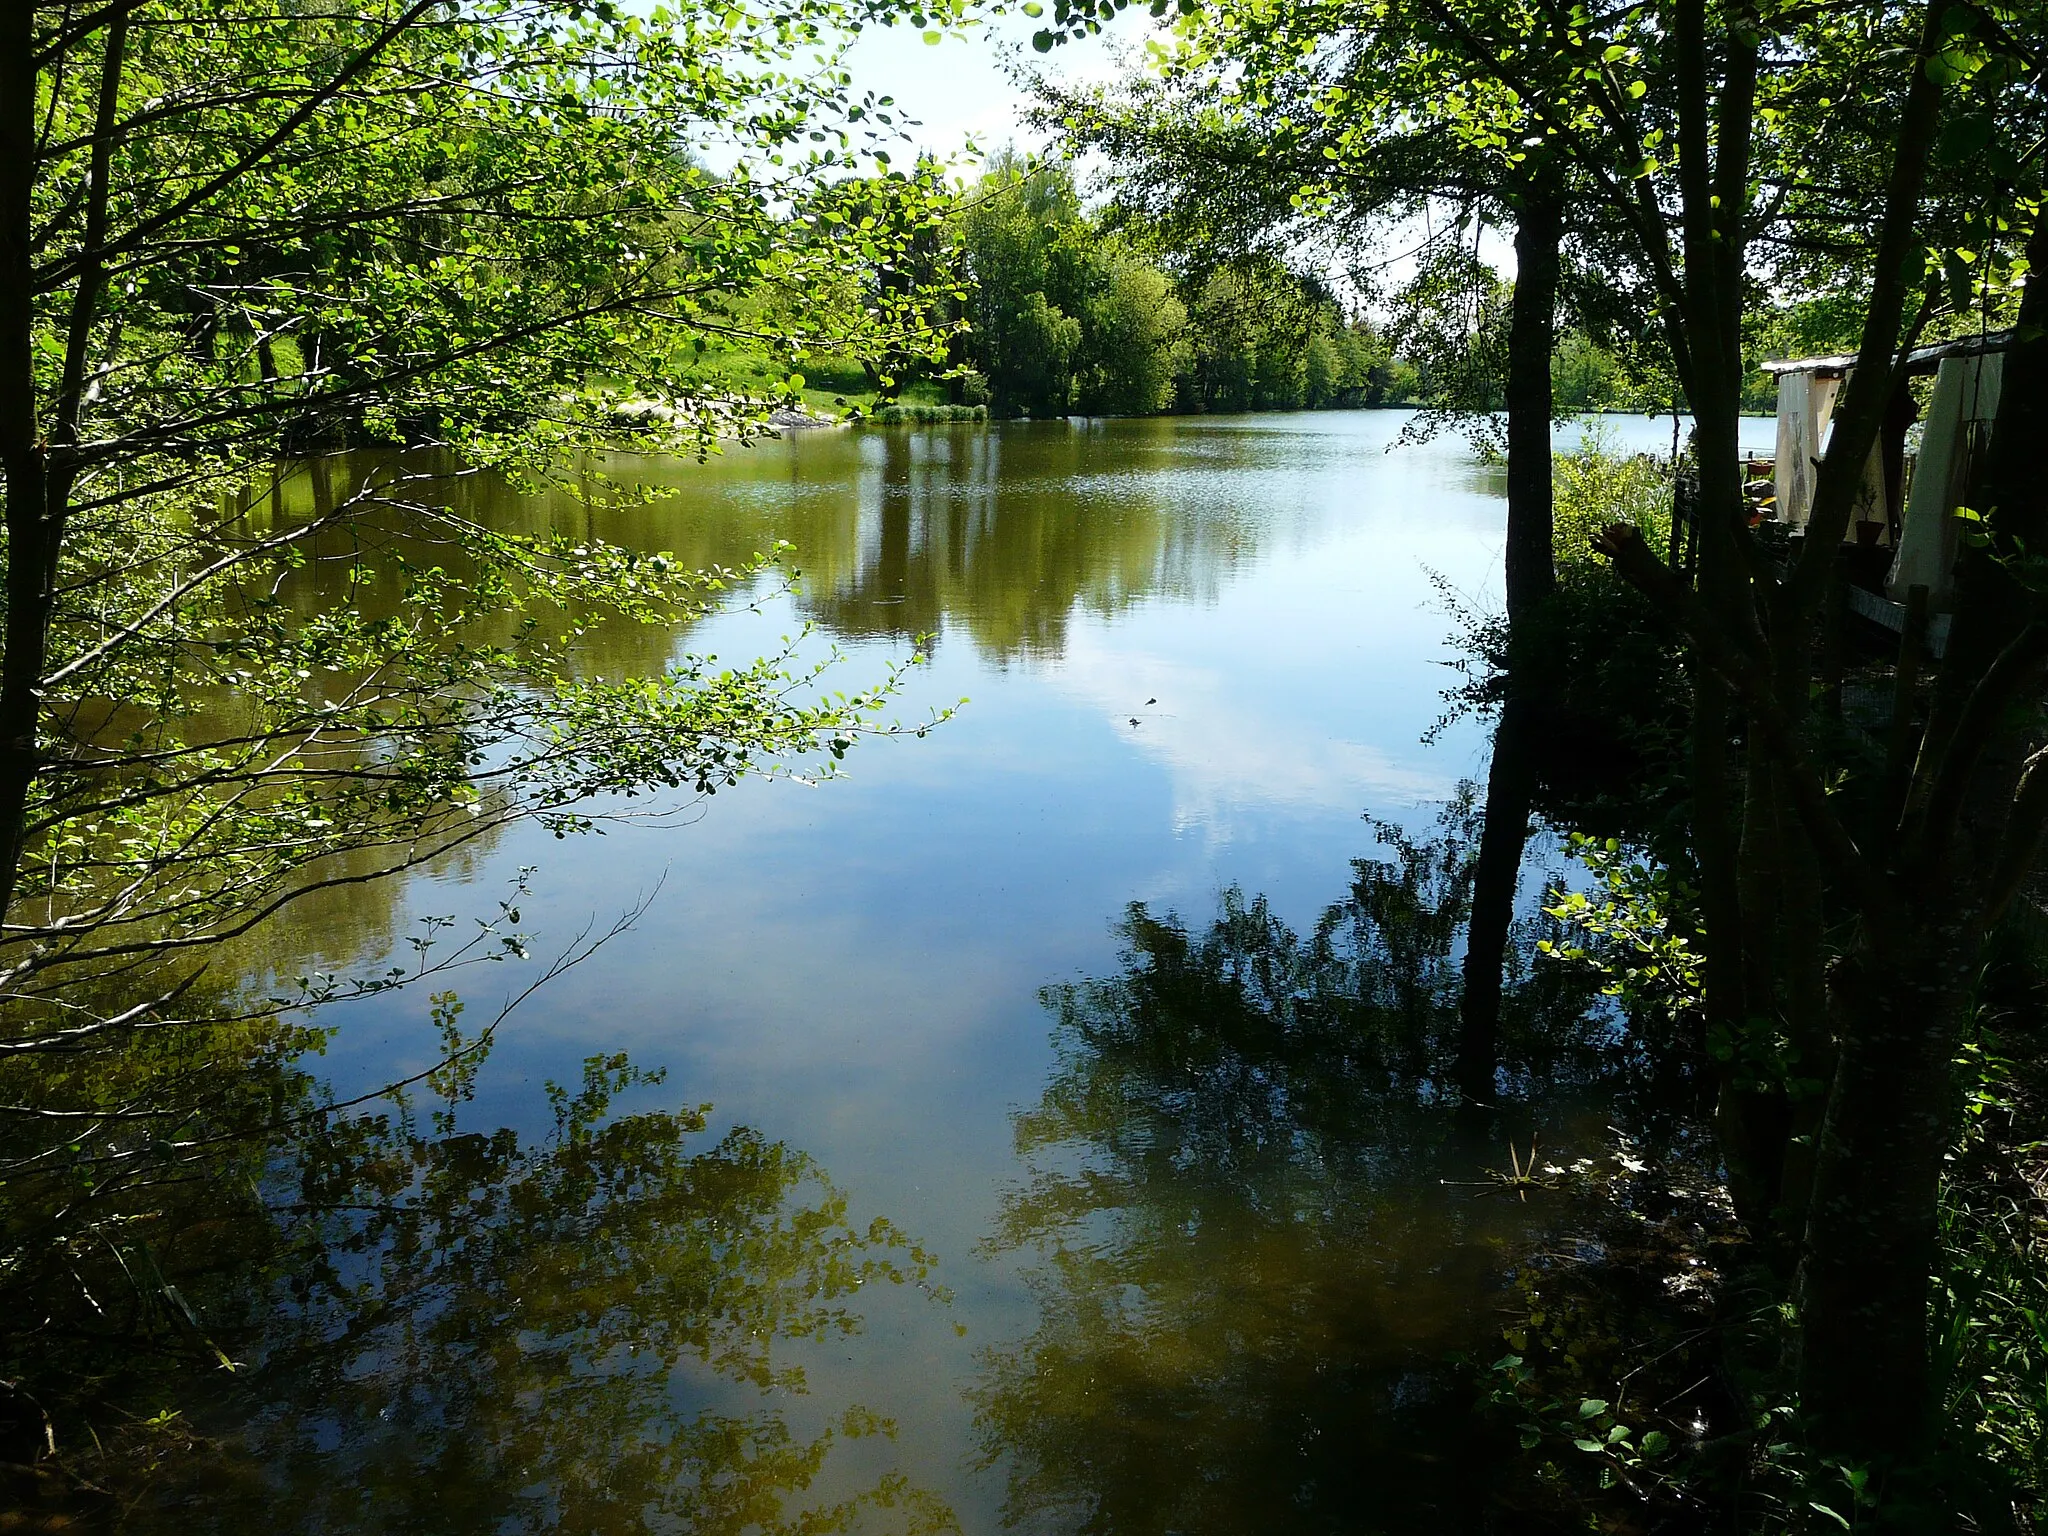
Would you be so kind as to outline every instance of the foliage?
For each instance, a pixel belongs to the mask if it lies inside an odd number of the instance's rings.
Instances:
[[[1091,288],[1083,313],[1084,345],[1075,383],[1075,400],[1088,415],[1146,415],[1164,410],[1175,402],[1175,376],[1186,355],[1188,316],[1165,273],[1143,260],[1123,240],[1107,239],[1094,252]]]
[[[1475,1529],[1504,1490],[1488,1486],[1450,1349],[1481,1347],[1501,1240],[1526,1228],[1527,1209],[1511,1201],[1482,1207],[1437,1189],[1437,1175],[1466,1176],[1481,1153],[1461,1131],[1448,1077],[1457,1042],[1458,944],[1469,902],[1476,829],[1469,789],[1421,836],[1372,822],[1380,849],[1353,862],[1351,888],[1298,933],[1263,899],[1232,890],[1199,926],[1134,905],[1116,929],[1125,951],[1115,974],[1045,989],[1057,1066],[1040,1099],[1013,1117],[1025,1178],[1007,1195],[992,1249],[1027,1254],[1038,1323],[1023,1341],[989,1351],[975,1401],[988,1461],[1008,1469],[1007,1518],[1017,1523],[1080,1520],[1103,1532],[1232,1532],[1269,1526],[1276,1508],[1302,1524],[1340,1526],[1355,1519],[1361,1474],[1371,1479],[1379,1520],[1429,1521],[1451,1510]],[[1517,965],[1507,1029],[1515,1090],[1537,1098],[1593,1069],[1602,1028],[1573,979]]]
[[[1701,997],[1719,1103],[1713,1126],[1732,1197],[1793,1317],[1796,1399],[1815,1457],[1876,1486],[1926,1463],[1939,1417],[1931,1372],[1929,1286],[1940,1217],[1936,1193],[1962,1106],[1953,1073],[1978,957],[2022,886],[2048,826],[2048,766],[2038,754],[2042,593],[2022,555],[2048,527],[2034,456],[2048,412],[2048,238],[2038,143],[2047,112],[2038,6],[1763,7],[1702,0],[1548,8],[1486,0],[1408,5],[1389,0],[1221,0],[1187,8],[1155,38],[1154,60],[1255,145],[1299,209],[1378,210],[1437,197],[1498,217],[1503,206],[1570,206],[1581,263],[1616,289],[1609,311],[1656,341],[1697,420],[1692,556],[1680,566],[1624,521],[1602,534],[1603,551],[1683,647],[1688,673],[1683,845],[1700,894]],[[1909,391],[1904,359],[1926,337],[1985,329],[2017,311],[1996,427],[1965,502],[1998,509],[1960,558],[1955,623],[1923,716],[1907,675],[1887,751],[1843,728],[1830,596],[1842,590],[1840,548],[1873,451]],[[1789,549],[1752,532],[1737,433],[1760,313],[1833,295],[1846,298],[1855,356],[1819,467],[1811,524]],[[1056,0],[1041,45],[1095,30],[1111,12]],[[1509,645],[1510,669],[1542,665],[1550,635]],[[1483,309],[1450,338],[1484,342]]]
[[[877,409],[869,419],[878,425],[922,425],[986,421],[988,413],[986,405],[971,405],[891,404]]]
[[[624,814],[671,814],[760,770],[821,777],[877,722],[891,678],[835,695],[803,636],[738,665],[683,651],[681,637],[711,610],[776,591],[771,550],[695,570],[659,545],[598,538],[594,520],[635,499],[603,481],[598,452],[625,444],[715,453],[797,397],[809,354],[936,354],[945,340],[916,281],[834,286],[861,262],[912,272],[941,219],[937,171],[889,169],[891,105],[856,95],[827,55],[889,6],[784,0],[698,12],[520,0],[459,6],[217,4],[192,17],[126,1],[89,11],[37,0],[0,21],[0,468],[4,468],[7,636],[0,654],[0,979],[5,1281],[19,1313],[49,1320],[8,1367],[13,1460],[31,1460],[36,1395],[116,1390],[101,1374],[139,1328],[206,1360],[242,1344],[229,1313],[258,1301],[287,1229],[335,1312],[308,1328],[379,1341],[326,1382],[331,1409],[368,1384],[367,1362],[461,1318],[510,1331],[421,1359],[419,1436],[474,1412],[528,1412],[480,1395],[540,1289],[578,1217],[617,1219],[621,1265],[677,1259],[713,1270],[720,1222],[776,1258],[780,1200],[809,1172],[734,1141],[729,1174],[766,1190],[755,1210],[711,1212],[696,1255],[688,1247],[686,1120],[643,1120],[606,1141],[600,1076],[571,1105],[550,1154],[487,1137],[420,1138],[344,1115],[288,1064],[339,1024],[322,1009],[526,955],[517,892],[466,933],[440,915],[406,941],[370,891],[407,869],[448,871],[520,820],[568,836]],[[808,1479],[816,1458],[776,1426],[704,1422],[736,1497],[759,1461],[754,1520]],[[309,1127],[342,1182],[284,1222],[269,1188]],[[804,1309],[756,1319],[713,1348],[721,1297],[672,1346],[722,1372]],[[567,1377],[609,1323],[572,1307],[527,1321],[575,1336],[516,1390]],[[337,956],[313,915],[355,912],[404,959]],[[576,524],[501,518],[507,481],[578,500]],[[672,1424],[640,1491],[658,1502],[703,1448]],[[833,1251],[787,1253],[814,1304],[855,1282]],[[488,1252],[489,1218],[547,1190],[510,1254]],[[589,1411],[645,1417],[661,1394],[626,1377]],[[678,1223],[666,1238],[623,1223],[657,1193]],[[794,1231],[830,1249],[838,1217],[828,1196]],[[436,1080],[475,1057],[492,1027],[450,1043]],[[521,1431],[566,1480],[572,1469],[536,1425]],[[677,1293],[635,1347],[684,1323]],[[534,986],[590,953],[585,942],[538,970]]]
[[[1617,522],[1626,522],[1657,548],[1668,544],[1672,510],[1673,462],[1646,454],[1616,455],[1607,434],[1597,425],[1586,430],[1578,445],[1553,457],[1555,554],[1561,582],[1609,577],[1593,543],[1600,530]]]
[[[1419,372],[1419,395],[1429,408],[1425,420],[1461,425],[1475,416],[1483,431],[1502,408],[1511,286],[1479,255],[1475,246],[1464,245],[1462,221],[1451,240],[1433,242],[1418,264],[1415,276],[1401,289],[1396,306],[1395,337],[1400,352]],[[1482,444],[1495,441],[1483,435]]]
[[[1274,259],[1254,258],[1211,264],[1165,246],[1139,222],[1083,210],[1070,167],[1059,161],[1031,164],[1006,152],[967,195],[958,223],[968,280],[969,350],[1000,414],[1147,415],[1170,409],[1235,411],[1384,403],[1398,397],[1389,354],[1368,329],[1349,321],[1325,289]]]
[[[1990,1526],[2015,1507],[2038,1505],[2048,1475],[2041,1456],[2048,1377],[2048,1268],[2041,1260],[2048,1227],[2048,1168],[2042,1161],[2040,1090],[2047,1065],[2030,1035],[2042,1008],[2041,918],[2029,911],[2009,922],[1979,988],[1978,1029],[1957,1063],[1965,1082],[1965,1127],[1943,1183],[1931,1329],[1943,1427],[1932,1482],[1875,1478],[1870,1468],[1817,1452],[1770,1362],[1785,1345],[1775,1308],[1750,1317],[1732,1309],[1693,1335],[1677,1368],[1640,1342],[1627,1348],[1611,1332],[1629,1304],[1628,1270],[1572,1276],[1534,1264],[1520,1275],[1523,1321],[1506,1333],[1510,1348],[1527,1353],[1540,1335],[1551,1341],[1540,1362],[1514,1354],[1496,1363],[1498,1405],[1522,1415],[1524,1448],[1576,1446],[1598,1462],[1598,1483],[1659,1502],[1721,1496],[1755,1511],[1749,1528],[1772,1531],[1845,1529],[1878,1517],[1911,1528],[1944,1501],[1967,1500]],[[1557,890],[1546,908],[1566,937],[1539,941],[1540,953],[1598,976],[1633,1025],[1679,1048],[1730,1056],[1739,1042],[1698,1033],[1702,1010],[1697,895],[1683,878],[1608,841],[1573,836],[1570,852],[1594,877],[1591,890]],[[1714,1357],[1742,1389],[1738,1400],[1719,1409],[1744,1420],[1727,1438],[1706,1446],[1698,1433],[1678,1442],[1678,1456],[1650,1458],[1647,1435],[1633,1444],[1603,1402],[1596,1445],[1577,1435],[1571,1400],[1591,1358],[1602,1353],[1617,1371],[1637,1360],[1648,1374],[1630,1389],[1637,1402]],[[1603,1222],[1634,1220],[1628,1242],[1641,1247],[1641,1186],[1659,1172],[1625,1152],[1618,1164],[1634,1182],[1576,1178],[1574,1191],[1593,1200]],[[1699,1261],[1697,1236],[1652,1263],[1681,1298],[1744,1287]],[[1798,1087],[1796,1062],[1781,1040],[1743,1043],[1742,1075]],[[1683,1309],[1657,1324],[1669,1338],[1689,1327]],[[2019,1060],[2003,1054],[2006,1039],[2029,1041]]]
[[[1697,943],[1697,894],[1669,870],[1626,854],[1617,838],[1598,840],[1575,833],[1568,843],[1569,852],[1591,874],[1593,889],[1562,889],[1545,909],[1572,937],[1566,942],[1541,941],[1539,951],[1562,962],[1589,968],[1601,977],[1603,994],[1620,1000],[1630,1017],[1639,1021],[1657,1016],[1695,1023],[1701,992]]]
[[[1407,379],[1379,398],[1419,402],[1430,411],[1423,429],[1483,426],[1467,413],[1498,410],[1505,385],[1508,292],[1485,244],[1518,221],[1524,200],[1539,180],[1553,193],[1566,179],[1550,155],[1478,153],[1434,116],[1463,92],[1453,73],[1433,82],[1409,112],[1405,76],[1433,41],[1431,24],[1384,7],[1322,4],[1264,10],[1227,5],[1188,8],[1147,45],[1147,66],[1107,85],[1070,88],[1039,79],[1039,122],[1060,132],[1072,152],[1107,156],[1111,205],[1121,217],[1153,229],[1198,274],[1226,265],[1281,262],[1341,277],[1353,303],[1382,314]],[[1557,397],[1564,410],[1667,407],[1676,389],[1639,280],[1630,272],[1598,199],[1570,195],[1559,295],[1569,343],[1555,359]],[[1054,5],[1055,24],[1039,38],[1046,46],[1087,27],[1086,7]]]
[[[780,1404],[807,1391],[791,1348],[858,1332],[863,1287],[929,1284],[932,1257],[885,1220],[852,1226],[844,1197],[809,1159],[742,1127],[706,1140],[707,1107],[622,1109],[620,1098],[654,1096],[661,1082],[614,1055],[589,1059],[579,1083],[549,1087],[552,1127],[540,1138],[461,1126],[478,1057],[381,1107],[328,1106],[309,1076],[278,1055],[256,1059],[244,1038],[233,1090],[245,1101],[271,1096],[305,1115],[300,1131],[265,1152],[212,1110],[194,1118],[177,1164],[93,1198],[91,1225],[35,1231],[17,1179],[5,1294],[44,1320],[6,1343],[9,1407],[41,1407],[49,1440],[34,1478],[46,1497],[90,1509],[120,1501],[128,1530],[308,1530],[438,1523],[451,1508],[488,1507],[496,1528],[538,1531],[957,1529],[945,1508],[893,1470],[844,1497],[813,1503],[805,1495],[842,1442],[889,1436],[890,1426],[851,1403],[829,1414],[833,1429],[805,1438]],[[161,1058],[110,1063],[122,1072],[167,1070]],[[161,1410],[146,1424],[122,1413],[137,1398]],[[14,1459],[25,1461],[27,1425],[12,1425]]]
[[[10,754],[0,769],[0,965],[10,996],[6,1051],[44,1054],[203,1021],[209,1007],[254,1020],[412,980],[403,969],[243,996],[199,983],[221,948],[314,894],[442,860],[524,818],[566,835],[651,796],[672,807],[768,767],[824,774],[874,722],[890,681],[834,696],[801,645],[738,667],[675,649],[681,628],[762,588],[771,555],[697,572],[667,553],[474,517],[473,487],[509,474],[608,499],[587,451],[626,439],[712,451],[793,393],[808,349],[938,346],[923,293],[881,284],[852,304],[807,298],[856,251],[878,260],[936,228],[937,173],[887,171],[888,104],[851,96],[842,75],[785,69],[830,31],[888,17],[822,0],[733,7],[713,17],[496,0],[465,8],[213,7],[203,25],[165,25],[146,8],[19,7],[24,95],[6,94],[16,167],[0,215],[35,261],[6,299],[26,350],[0,359],[10,607],[0,687]],[[122,1134],[87,1115],[90,1155],[140,1155],[148,1116],[179,1112],[168,1099],[130,1106]],[[773,392],[750,395],[720,365],[735,338],[788,363]],[[600,633],[647,632],[629,673],[602,675],[585,661]],[[730,172],[704,169],[713,148],[742,156]],[[868,164],[857,205],[836,185]]]
[[[1966,1107],[1958,1146],[1944,1177],[1932,1330],[1935,1372],[1954,1454],[1991,1468],[2008,1498],[2040,1506],[2048,1490],[2048,1256],[2048,1167],[2042,1159],[2048,1148],[2048,1054],[2041,1049],[2039,1026],[2048,1002],[2048,923],[2031,903],[2014,914],[1997,934],[1976,991],[1973,1027],[1956,1061]]]
[[[2048,1267],[2044,1267],[2042,1179],[2038,1148],[2029,1148],[2014,1161],[2020,1176],[2001,1189],[1952,1181],[1943,1204],[1941,1263],[1936,1278],[1933,1331],[1937,1373],[1943,1384],[1943,1410],[1953,1432],[2017,1498],[2037,1503],[2048,1486],[2048,1443]]]
[[[1413,373],[1394,366],[1390,347],[1361,322],[1349,322],[1321,284],[1302,278],[1277,259],[1252,256],[1208,272],[1190,302],[1194,337],[1181,390],[1189,408],[1228,411],[1398,403]]]
[[[1575,327],[1560,336],[1552,360],[1552,387],[1555,406],[1559,413],[1616,411],[1669,412],[1676,404],[1673,381],[1654,370],[1634,365],[1627,353],[1599,340],[1585,328]]]
[[[988,383],[997,414],[1064,415],[1071,399],[1074,358],[1081,344],[1081,321],[1071,310],[1082,297],[1076,269],[1082,255],[1074,236],[1082,221],[1073,180],[1056,169],[1041,173],[1011,158],[998,158],[968,199],[959,220],[959,236],[970,281],[968,313],[975,364]]]
[[[1682,860],[1683,755],[1690,686],[1674,631],[1640,594],[1613,576],[1591,543],[1596,532],[1621,520],[1660,548],[1668,538],[1672,481],[1668,464],[1648,455],[1616,456],[1596,424],[1575,447],[1553,455],[1555,594],[1516,630],[1501,612],[1438,584],[1454,627],[1458,682],[1444,692],[1448,710],[1438,729],[1464,713],[1491,714],[1499,709],[1516,666],[1541,673],[1545,686],[1546,729],[1536,759],[1539,808],[1558,825],[1600,835],[1652,836],[1663,857]]]

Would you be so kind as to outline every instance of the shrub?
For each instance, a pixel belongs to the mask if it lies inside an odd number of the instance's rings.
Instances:
[[[1611,437],[1602,424],[1591,426],[1578,449],[1557,455],[1554,462],[1554,496],[1555,556],[1561,579],[1567,581],[1585,569],[1605,567],[1592,548],[1592,538],[1601,528],[1616,522],[1630,523],[1640,531],[1653,549],[1665,547],[1669,536],[1673,480],[1669,463],[1647,454],[1622,457],[1611,451]]]
[[[922,425],[985,421],[989,417],[986,405],[914,404],[897,403],[879,407],[870,419],[873,424],[886,426],[905,425]]]

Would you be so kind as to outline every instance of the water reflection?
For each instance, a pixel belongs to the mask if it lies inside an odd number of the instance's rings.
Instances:
[[[251,497],[245,518],[256,535],[360,502],[364,510],[312,543],[308,564],[279,583],[276,599],[307,622],[339,599],[378,621],[399,614],[403,589],[399,561],[469,573],[456,522],[407,515],[408,502],[511,536],[603,540],[646,553],[671,552],[686,569],[739,569],[785,542],[802,579],[798,611],[842,639],[898,639],[961,632],[987,661],[1060,657],[1075,615],[1112,615],[1149,596],[1208,602],[1231,571],[1255,556],[1273,518],[1244,507],[1229,476],[1256,469],[1273,444],[1238,434],[1222,435],[1195,454],[1172,422],[1136,421],[1084,425],[1055,422],[1004,429],[812,431],[785,442],[732,448],[707,460],[597,454],[544,483],[520,486],[423,455],[357,453],[293,465]],[[668,625],[605,622],[577,648],[585,666],[609,676],[661,672],[695,618]]]
[[[1455,941],[1469,893],[1470,817],[1371,863],[1319,924],[1366,804],[1435,800],[1479,760],[1460,737],[1423,753],[1443,678],[1426,567],[1479,592],[1495,567],[1499,517],[1457,451],[1382,453],[1399,416],[816,433],[697,464],[615,459],[601,479],[529,494],[473,476],[434,492],[490,528],[671,550],[690,565],[733,564],[788,538],[806,590],[762,619],[621,625],[586,638],[579,664],[606,675],[662,667],[683,644],[748,657],[806,613],[850,640],[941,634],[928,692],[976,702],[929,741],[862,752],[855,777],[818,795],[741,792],[690,829],[560,843],[516,830],[399,885],[357,885],[299,909],[246,969],[379,963],[422,913],[485,909],[518,867],[539,863],[531,928],[552,940],[670,877],[638,938],[533,999],[457,1128],[390,1117],[363,1148],[255,1151],[200,1187],[174,1161],[94,1207],[131,1264],[144,1244],[211,1338],[250,1367],[204,1406],[179,1383],[215,1368],[194,1326],[94,1238],[44,1256],[59,1282],[74,1261],[102,1306],[145,1310],[158,1347],[93,1388],[145,1412],[176,1406],[206,1435],[152,1485],[154,1528],[521,1529],[907,1528],[944,1519],[891,1470],[943,1491],[970,1530],[994,1529],[1001,1489],[1019,1523],[1117,1531],[1399,1526],[1476,1506],[1467,1427],[1437,1355],[1491,1327],[1493,1238],[1521,1234],[1524,1213],[1437,1187],[1506,1161],[1499,1134],[1460,1125],[1444,1087],[1457,1043]],[[173,1140],[243,1131],[316,1102],[283,1033],[76,1060],[62,1106],[126,1108],[130,1091],[219,1089]],[[533,1084],[627,1043],[763,1134],[721,1147],[682,1110],[564,1162]],[[1596,1143],[1607,1118],[1590,1084],[1611,1054],[1515,970],[1502,1035],[1509,1129]],[[349,1016],[319,1070],[361,1086],[418,1057],[416,1007],[398,999]],[[51,1348],[41,1381],[82,1381],[85,1344],[116,1331],[62,1287],[61,1338],[0,1339],[0,1379],[22,1380],[21,1350]],[[958,1303],[925,1306],[906,1244],[864,1222],[891,1212],[943,1247]],[[262,516],[311,516],[373,466],[360,457],[291,483]],[[866,1333],[774,1335],[799,1276]],[[353,551],[339,538],[280,592],[300,613],[335,595]],[[1014,1168],[1006,1109],[1014,1104],[1032,1181],[1012,1192],[988,1266],[971,1259]],[[1056,995],[1062,1056],[1048,1063],[1031,993],[1042,978],[1104,977]],[[1235,879],[1273,900],[1238,899],[1210,925],[1160,917]],[[834,1266],[886,1256],[906,1277],[830,1294]],[[671,1254],[714,1255],[731,1284],[664,1285]],[[1110,961],[1098,917],[1137,892],[1125,969]],[[797,1147],[818,1155],[862,1215],[837,1214],[818,1164],[784,1187]],[[901,1443],[873,1434],[857,1403],[895,1416]],[[351,599],[382,614],[397,591],[363,584]],[[962,1471],[978,1443],[995,1465],[980,1481]],[[956,1390],[980,1380],[978,1432]],[[800,1355],[809,1393],[779,1384]],[[67,1458],[91,1438],[59,1423]],[[1010,1284],[1025,1266],[1042,1312]]]
[[[1355,860],[1352,890],[1303,935],[1233,889],[1206,930],[1132,906],[1120,927],[1125,959],[1117,976],[1048,989],[1058,1066],[1038,1105],[1014,1117],[1016,1144],[1030,1177],[1009,1195],[992,1248],[1025,1252],[1039,1320],[1021,1345],[989,1354],[976,1396],[984,1457],[1008,1468],[1007,1522],[1094,1533],[1485,1529],[1496,1490],[1482,1473],[1497,1450],[1476,1433],[1446,1351],[1487,1349],[1505,1242],[1527,1237],[1546,1214],[1442,1186],[1505,1160],[1495,1129],[1459,1117],[1447,1080],[1457,1052],[1457,939],[1471,889],[1474,825],[1469,791],[1426,839],[1381,829],[1391,857]],[[1557,1090],[1596,1072],[1603,1037],[1586,987],[1559,972],[1528,970],[1529,923],[1508,985],[1506,1040],[1524,1090],[1543,1102],[1548,1134],[1598,1134],[1590,1106],[1566,1107]],[[1526,1115],[1506,1130],[1526,1138]]]
[[[538,1137],[459,1130],[465,1072],[438,1075],[440,1105],[304,1120],[301,1134],[266,1149],[252,1139],[158,1163],[153,1174],[93,1193],[94,1213],[45,1241],[17,1227],[6,1290],[51,1314],[37,1336],[9,1346],[17,1411],[32,1390],[60,1411],[61,1455],[14,1491],[121,1516],[122,1529],[174,1531],[806,1532],[957,1530],[945,1505],[894,1471],[818,1501],[806,1494],[844,1442],[888,1437],[891,1427],[857,1405],[804,1405],[805,1373],[786,1356],[800,1344],[858,1334],[863,1287],[929,1284],[932,1257],[884,1219],[852,1226],[843,1196],[807,1156],[740,1127],[704,1147],[705,1109],[622,1109],[660,1086],[616,1056],[587,1062],[581,1083],[551,1090],[553,1129]],[[238,1062],[243,1096],[301,1116],[318,1105],[318,1087],[280,1060]],[[39,1429],[16,1413],[7,1460],[22,1462]],[[177,1419],[142,1427],[133,1407],[163,1402],[182,1409]],[[201,1387],[200,1360],[240,1361]],[[84,1381],[87,1400],[59,1404]]]
[[[1058,656],[1076,613],[1107,615],[1153,595],[1204,602],[1237,564],[1252,557],[1271,518],[1242,506],[1228,477],[1276,450],[1265,440],[1230,433],[1195,454],[1174,423],[1142,421],[1086,426],[1050,423],[1004,429],[821,431],[695,461],[619,455],[596,458],[555,485],[520,490],[485,476],[455,478],[435,494],[445,505],[501,532],[606,539],[640,551],[670,551],[692,568],[735,567],[787,540],[804,577],[799,610],[842,638],[906,638],[958,628],[988,660]],[[367,455],[288,479],[276,503],[284,516],[307,516],[372,470]],[[661,663],[662,657],[631,651],[628,632],[608,633],[597,663],[617,669]],[[329,584],[347,573],[339,558],[312,568],[311,581]]]

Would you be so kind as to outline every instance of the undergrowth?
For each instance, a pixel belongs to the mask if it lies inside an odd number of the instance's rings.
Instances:
[[[1938,1264],[1930,1286],[1930,1349],[1941,1410],[1925,1465],[1890,1472],[1826,1458],[1808,1444],[1794,1394],[1795,1291],[1764,1268],[1735,1221],[1711,1155],[1677,1147],[1659,1159],[1621,1142],[1611,1158],[1544,1170],[1558,1196],[1578,1204],[1586,1223],[1575,1240],[1524,1256],[1490,1383],[1493,1409],[1520,1433],[1529,1481],[1560,1518],[1612,1531],[1793,1536],[1839,1531],[2039,1533],[2048,1507],[2048,1103],[2048,919],[2031,905],[1997,934],[1978,981],[1972,1031],[1956,1062],[1962,1124],[1941,1194]],[[1610,843],[1577,838],[1572,848],[1595,876],[1589,892],[1554,891],[1551,914],[1571,932],[1545,948],[1552,962],[1601,972],[1635,1031],[1670,1049],[1712,1052],[1712,1040],[1687,1042],[1698,989],[1687,888]]]

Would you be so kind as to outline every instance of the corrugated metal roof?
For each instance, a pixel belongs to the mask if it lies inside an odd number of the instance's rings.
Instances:
[[[1909,372],[1933,371],[1943,358],[2004,351],[2011,345],[2013,332],[2008,329],[1916,348],[1908,355],[1906,366]],[[1855,353],[1810,358],[1767,361],[1761,365],[1763,371],[1774,375],[1810,372],[1832,374],[1847,373],[1858,362]]]

